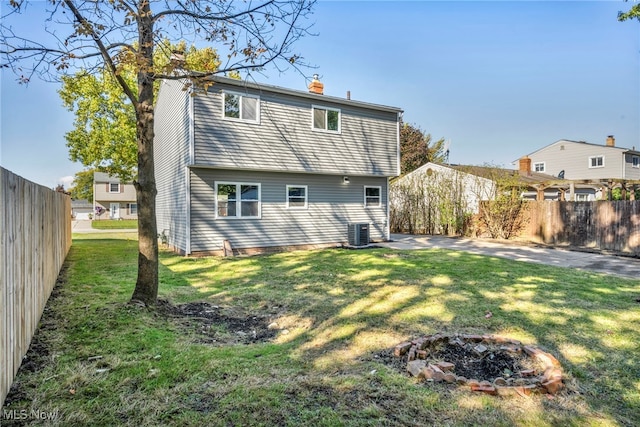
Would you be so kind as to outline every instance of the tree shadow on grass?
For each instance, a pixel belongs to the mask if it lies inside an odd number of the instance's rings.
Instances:
[[[440,331],[452,333],[495,333],[540,346],[559,358],[565,371],[566,389],[557,398],[536,397],[516,406],[535,412],[549,423],[582,421],[594,417],[629,425],[640,417],[637,383],[640,367],[636,356],[640,339],[640,313],[635,299],[640,293],[638,282],[592,274],[444,250],[400,251],[374,249],[365,251],[330,250],[286,253],[248,258],[201,260],[169,258],[168,269],[178,272],[199,291],[199,297],[218,303],[234,303],[254,311],[276,305],[283,308],[282,322],[290,333],[274,337],[274,343],[291,345],[290,357],[310,363],[318,372],[341,372],[352,374],[363,370],[362,358],[407,339]],[[454,400],[468,404],[471,412],[486,398],[456,391]],[[507,419],[522,419],[523,415],[512,418],[508,402],[495,404]]]

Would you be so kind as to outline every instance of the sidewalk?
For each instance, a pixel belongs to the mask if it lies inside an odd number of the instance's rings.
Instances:
[[[476,254],[500,257],[520,261],[591,271],[640,280],[640,259],[636,258],[603,254],[599,254],[562,249],[496,241],[484,239],[476,239],[435,236],[396,234],[391,234],[391,242],[377,243],[375,245],[396,249],[417,249],[438,248],[465,251]]]
[[[100,229],[95,229],[91,227],[91,220],[72,220],[72,233],[137,233],[137,229],[108,229],[104,230]]]

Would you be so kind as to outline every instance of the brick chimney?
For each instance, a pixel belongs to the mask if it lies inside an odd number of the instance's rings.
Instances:
[[[519,159],[519,171],[521,174],[525,174],[529,175],[531,172],[531,159],[527,156],[525,156]]]
[[[608,135],[606,141],[606,146],[614,147],[615,145],[615,139],[613,135]]]
[[[308,88],[310,93],[321,94],[322,96],[324,85],[319,81],[319,77],[318,74],[314,74],[312,82],[310,83]]]

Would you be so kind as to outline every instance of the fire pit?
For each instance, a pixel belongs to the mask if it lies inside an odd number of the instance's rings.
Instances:
[[[524,345],[519,341],[492,335],[442,334],[438,333],[398,344],[394,349],[394,357],[405,357],[407,361],[407,370],[411,375],[428,381],[454,383],[464,387],[468,387],[473,391],[494,395],[528,395],[535,392],[554,394],[563,387],[561,365],[555,357],[537,347]]]

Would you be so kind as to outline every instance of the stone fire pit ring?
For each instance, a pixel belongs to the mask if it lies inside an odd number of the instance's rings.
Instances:
[[[394,347],[394,357],[405,357],[407,361],[407,370],[410,375],[427,381],[455,383],[462,387],[468,387],[471,391],[494,395],[507,396],[518,395],[525,396],[534,393],[542,393],[555,394],[563,387],[563,375],[560,363],[554,356],[533,345],[524,345],[519,341],[492,335],[446,334],[437,333],[401,343]],[[539,368],[522,370],[515,373],[514,378],[496,377],[491,381],[466,378],[455,374],[455,365],[445,360],[430,362],[426,361],[434,351],[442,345],[456,345],[472,349],[481,357],[483,352],[488,350],[487,346],[497,346],[499,350],[518,355],[526,355],[531,358]]]

